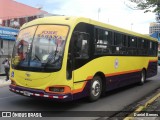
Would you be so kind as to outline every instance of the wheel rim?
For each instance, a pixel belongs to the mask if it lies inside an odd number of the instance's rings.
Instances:
[[[92,85],[92,93],[94,96],[98,96],[100,93],[100,82],[97,80],[95,80]]]
[[[142,71],[141,83],[144,83],[145,79],[144,71],[143,73]]]

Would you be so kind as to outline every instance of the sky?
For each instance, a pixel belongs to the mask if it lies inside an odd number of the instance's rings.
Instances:
[[[119,27],[134,31],[140,33],[145,34],[149,34],[149,26],[150,22],[155,22],[155,14],[151,12],[149,13],[144,13],[144,11],[140,10],[136,10],[130,9],[130,8],[126,6],[131,4],[127,1],[129,0],[15,0],[15,1],[26,4],[33,7],[42,7],[42,10],[44,10],[48,12],[53,14],[57,14],[69,16],[80,16],[89,18],[105,23],[113,25]]]

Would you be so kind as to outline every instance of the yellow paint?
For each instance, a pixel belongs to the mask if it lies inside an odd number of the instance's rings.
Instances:
[[[105,74],[107,75],[105,76],[115,73],[113,74],[124,72],[124,74],[127,70],[127,72],[131,71],[131,72],[136,70],[140,71],[144,68],[147,69],[148,65],[150,60],[156,60],[156,58],[154,57],[135,57],[119,56],[107,56],[105,57],[101,57],[93,60],[88,63],[80,68],[74,71],[75,82],[79,81],[84,80],[89,76],[94,76],[97,72],[101,72]],[[118,67],[116,69],[114,66],[115,62],[115,59],[118,59],[119,63]],[[83,70],[83,75],[82,73]]]
[[[15,65],[17,65],[20,61],[20,57],[18,56],[14,56],[16,57],[12,59],[12,63]]]
[[[134,113],[137,113],[143,110],[144,108],[144,106],[139,106],[135,111],[125,118],[123,119],[126,120],[133,120],[134,118]]]

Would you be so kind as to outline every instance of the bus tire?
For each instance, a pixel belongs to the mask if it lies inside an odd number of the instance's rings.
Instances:
[[[141,78],[139,84],[139,85],[143,85],[145,83],[146,79],[146,74],[145,70],[142,70],[141,73]]]
[[[102,80],[99,76],[95,76],[91,81],[91,85],[89,93],[89,101],[92,102],[98,100],[100,98],[102,91]]]

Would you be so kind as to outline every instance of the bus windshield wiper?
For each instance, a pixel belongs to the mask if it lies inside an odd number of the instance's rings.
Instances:
[[[42,61],[41,60],[35,53],[35,57],[38,61]]]
[[[57,44],[54,56],[54,61],[55,61],[56,56],[58,52],[57,48],[58,50],[58,44]]]
[[[48,60],[45,65],[44,67],[45,69],[47,65],[54,59],[54,62],[52,63],[55,63],[55,59],[57,55],[58,51],[57,48],[58,50],[58,45],[57,43],[56,50],[53,52],[49,53]],[[54,54],[54,55],[53,56],[53,54]]]

